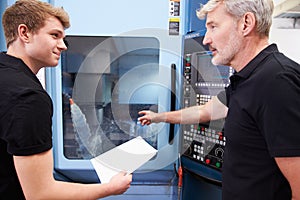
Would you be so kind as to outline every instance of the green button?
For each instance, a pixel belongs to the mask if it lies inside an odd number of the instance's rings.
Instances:
[[[217,168],[220,168],[221,167],[221,163],[218,162],[215,164]]]

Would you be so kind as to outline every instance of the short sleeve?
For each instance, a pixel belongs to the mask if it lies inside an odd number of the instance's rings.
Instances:
[[[50,98],[46,92],[29,90],[23,92],[19,97],[16,104],[11,111],[10,116],[9,125],[6,131],[6,139],[8,143],[8,152],[14,155],[29,155],[43,152],[52,148],[52,114],[53,110],[52,106],[52,102]]]
[[[226,93],[223,89],[223,91],[219,92],[217,95],[218,100],[222,103],[227,106],[227,100]]]
[[[263,131],[265,135],[267,144],[270,151],[271,156],[275,157],[290,156],[300,156],[300,88],[300,77],[299,72],[297,75],[297,71],[289,71],[291,70],[279,73],[272,83],[269,88],[270,94],[267,99],[264,110],[263,116],[264,122]]]

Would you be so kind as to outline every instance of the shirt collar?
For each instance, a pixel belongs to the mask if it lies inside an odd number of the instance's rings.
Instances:
[[[0,64],[8,65],[12,66],[12,67],[21,65],[25,65],[25,63],[20,59],[13,56],[9,55],[5,52],[1,52],[0,55]]]
[[[256,68],[259,67],[261,62],[269,55],[275,52],[278,52],[278,49],[276,44],[272,44],[270,45],[264,49],[252,60],[240,71],[236,73],[235,72],[235,76],[239,76],[241,78],[247,79]]]
[[[6,66],[8,66],[17,70],[21,70],[26,74],[29,76],[34,77],[34,79],[38,80],[36,76],[30,69],[23,61],[22,59],[9,55],[5,52],[0,52],[0,67],[1,65]]]
[[[239,72],[235,72],[230,78],[231,87],[234,91],[241,79],[247,79],[257,67],[259,67],[261,62],[269,55],[272,53],[277,52],[278,52],[278,49],[276,44],[272,44],[270,45],[264,49],[252,60],[240,71]]]

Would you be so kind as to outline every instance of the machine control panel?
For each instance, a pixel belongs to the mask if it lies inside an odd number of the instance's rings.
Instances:
[[[183,107],[188,107],[196,105],[203,105],[226,87],[229,83],[229,77],[233,72],[231,68],[226,66],[214,66],[211,62],[211,57],[210,53],[206,51],[196,52],[186,53],[184,56],[183,68],[184,66],[183,103]],[[226,137],[224,136],[223,129],[224,119],[220,120],[214,121],[204,124],[182,125],[182,141],[183,155],[203,165],[208,166],[216,170],[221,171],[223,163],[224,150],[226,143]]]
[[[185,125],[183,133],[183,139],[186,151],[185,150],[184,155],[196,161],[214,168],[218,170],[222,168],[223,161],[224,149],[226,143],[226,139],[224,136],[222,131],[218,131],[199,124],[200,125]]]

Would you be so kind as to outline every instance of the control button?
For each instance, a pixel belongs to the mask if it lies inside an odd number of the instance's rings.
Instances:
[[[218,168],[222,167],[221,166],[221,163],[220,162],[216,162],[215,166]]]
[[[191,68],[187,66],[186,65],[185,72],[186,73],[190,73],[191,72]]]
[[[221,148],[219,147],[215,149],[215,156],[220,157],[218,158],[223,158],[224,152],[225,151]]]
[[[206,164],[210,164],[211,162],[211,160],[210,159],[206,159],[205,162]]]
[[[219,140],[223,140],[223,133],[222,132],[218,132],[219,138]]]

